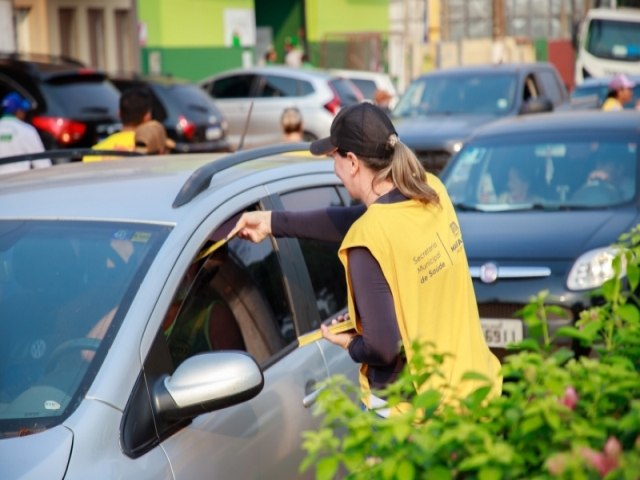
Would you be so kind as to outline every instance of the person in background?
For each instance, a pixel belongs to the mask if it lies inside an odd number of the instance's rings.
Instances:
[[[625,74],[616,74],[611,79],[608,86],[609,91],[607,97],[601,107],[603,111],[620,111],[624,109],[625,104],[631,102],[633,98],[633,89],[635,85]]]
[[[149,155],[164,154],[168,153],[175,148],[175,143],[172,139],[168,138],[164,126],[159,122],[155,120],[150,120],[138,126],[135,130],[135,150],[141,153]]]
[[[11,92],[4,97],[1,104],[2,114],[0,121],[0,158],[17,155],[41,152],[45,150],[37,130],[31,125],[25,121],[28,112],[31,108],[30,102],[16,92]],[[51,160],[47,158],[37,160],[16,162],[0,165],[0,174],[10,173],[52,166]]]
[[[392,95],[388,91],[381,89],[375,89],[373,100],[375,105],[379,107],[388,115],[392,114],[391,113],[390,103],[392,99]]]
[[[285,39],[284,48],[285,55],[284,58],[284,65],[292,67],[301,67],[302,63],[302,57],[304,53],[299,47],[296,37],[288,37]]]
[[[108,150],[131,151],[135,151],[135,129],[143,123],[152,119],[152,101],[150,92],[146,88],[140,87],[134,87],[124,91],[120,96],[119,105],[119,115],[123,125],[122,130],[111,135],[93,146],[92,149],[97,150]],[[122,157],[96,156],[84,156],[82,162],[92,162],[117,159]]]
[[[492,383],[492,395],[500,395],[502,383],[500,362],[487,346],[482,329],[461,231],[453,205],[444,186],[437,177],[427,172],[411,150],[399,140],[395,128],[386,113],[371,103],[361,103],[341,109],[333,121],[329,137],[311,142],[311,154],[333,156],[335,172],[353,199],[360,200],[361,205],[306,211],[253,211],[243,213],[230,234],[258,243],[270,235],[342,242],[338,252],[347,276],[348,316],[355,321],[356,331],[333,334],[325,324],[321,326],[323,337],[346,350],[354,361],[360,364],[361,400],[365,407],[383,418],[402,412],[405,405],[389,407],[385,399],[378,395],[380,390],[393,383],[413,355],[413,341],[426,348],[431,343],[439,354],[450,354],[439,368],[442,377],[432,377],[419,391],[429,388],[441,389],[445,402],[455,402],[448,387],[463,397],[480,386],[477,382],[463,380],[464,374],[472,370],[483,375]]]
[[[269,45],[269,47],[264,56],[264,61],[265,65],[274,65],[278,63],[278,56],[276,51],[273,46],[274,45]]]
[[[303,120],[302,115],[298,108],[294,107],[288,107],[290,108],[285,108],[281,116],[281,126],[283,134],[283,142],[300,142],[304,141]]]

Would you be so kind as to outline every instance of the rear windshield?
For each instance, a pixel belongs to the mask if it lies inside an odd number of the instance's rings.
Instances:
[[[49,107],[48,111],[55,115],[61,115],[75,119],[110,118],[118,120],[119,99],[120,93],[113,84],[101,75],[83,75],[66,75],[49,79],[42,86],[45,100]]]
[[[169,227],[114,222],[33,221],[0,220],[0,394],[0,438],[34,433],[58,425],[75,409],[91,384],[132,301],[152,260],[169,232]]]
[[[342,106],[346,106],[358,103],[362,100],[361,94],[354,85],[351,81],[344,79],[334,79],[329,82],[336,94],[339,98],[341,102]]]
[[[155,88],[167,104],[171,105],[175,111],[188,115],[189,118],[193,118],[199,115],[206,119],[212,115],[218,117],[222,116],[221,115],[215,104],[206,92],[197,86],[189,84],[176,84],[172,85],[160,85]]]

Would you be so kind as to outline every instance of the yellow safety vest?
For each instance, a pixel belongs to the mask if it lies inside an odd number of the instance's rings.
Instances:
[[[480,323],[478,309],[461,233],[454,208],[443,185],[437,177],[427,174],[427,182],[439,195],[441,205],[426,205],[413,199],[389,204],[372,204],[352,226],[343,240],[339,253],[347,275],[349,315],[356,320],[357,328],[362,332],[362,325],[356,314],[350,277],[347,251],[354,247],[366,247],[378,262],[393,296],[395,311],[407,361],[411,362],[413,341],[431,342],[439,353],[451,353],[454,357],[446,359],[442,367],[444,379],[434,378],[423,388],[440,388],[447,382],[458,395],[464,396],[480,386],[476,381],[460,381],[463,374],[470,371],[481,373],[493,380],[493,395],[500,395],[501,388],[500,362],[487,346]],[[363,393],[363,401],[367,407],[370,389],[367,379],[367,365],[361,365],[360,380]]]

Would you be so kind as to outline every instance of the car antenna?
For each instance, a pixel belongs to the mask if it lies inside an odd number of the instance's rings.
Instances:
[[[246,136],[251,117],[251,116],[254,103],[253,99],[250,103],[248,112],[242,135],[241,136],[240,141],[236,150],[237,151],[241,150],[243,148],[244,140]]]

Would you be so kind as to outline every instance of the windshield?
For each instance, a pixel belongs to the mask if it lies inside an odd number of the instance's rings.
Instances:
[[[89,75],[77,75],[51,79],[47,82],[42,84],[43,94],[49,106],[49,110],[70,117],[80,119],[100,119],[106,117],[116,120],[118,119],[119,92],[113,84],[103,78]]]
[[[636,22],[632,22],[594,19],[590,22],[587,35],[586,46],[586,50],[598,58],[613,59],[627,61],[638,61],[640,58],[640,23]]]
[[[629,201],[636,196],[637,143],[623,140],[596,141],[578,140],[547,141],[543,140],[513,143],[469,144],[453,159],[451,165],[443,175],[443,180],[457,208],[490,211],[573,208],[583,209],[608,207]]]
[[[411,83],[407,90],[402,96],[393,112],[393,117],[408,117],[435,114],[468,114],[501,116],[506,114],[512,109],[516,96],[517,80],[515,74],[501,73],[488,75],[440,76],[424,77]]]
[[[2,220],[0,228],[0,438],[32,433],[57,425],[74,410],[88,389],[103,359],[152,259],[168,233],[168,227],[119,223]]]

